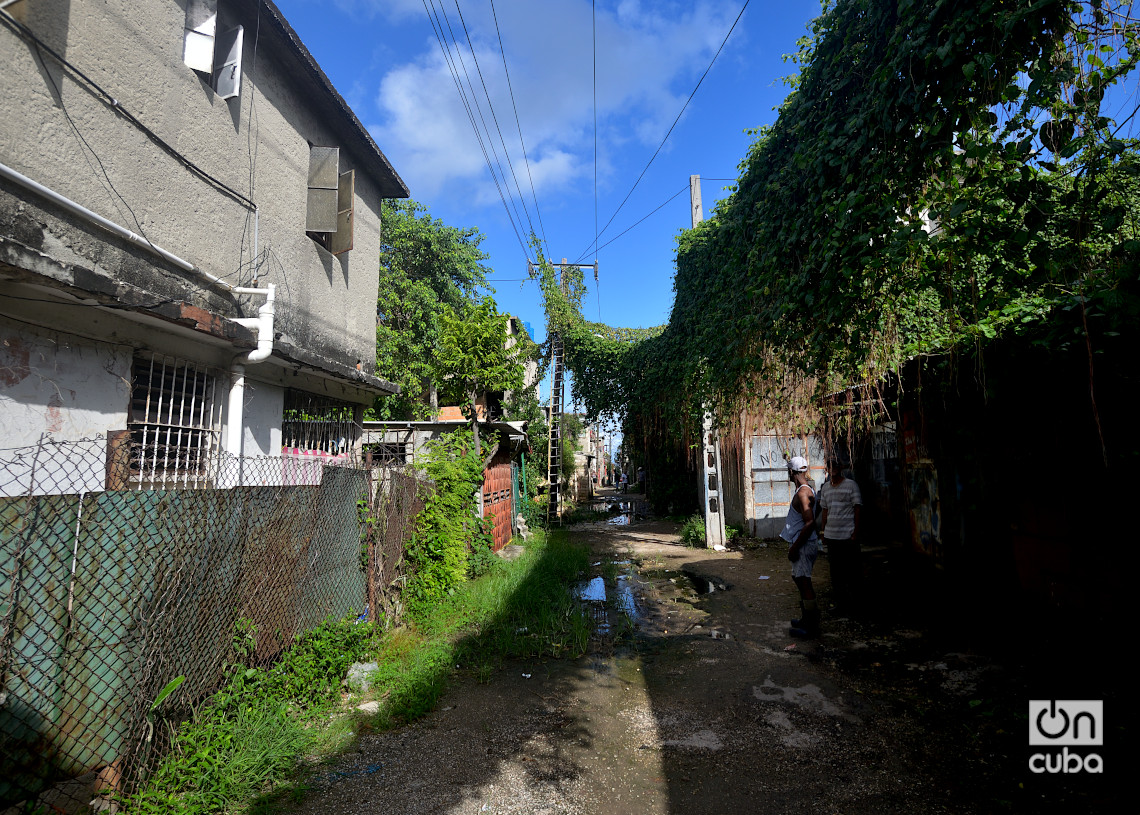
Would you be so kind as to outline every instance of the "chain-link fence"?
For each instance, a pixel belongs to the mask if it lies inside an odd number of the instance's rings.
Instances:
[[[403,546],[422,504],[424,485],[415,474],[322,455],[243,459],[221,456],[169,463],[177,488],[155,489],[155,467],[144,479],[128,443],[112,437],[65,443],[46,441],[30,447],[0,451],[0,807],[40,798],[41,809],[67,811],[89,804],[94,787],[129,792],[162,757],[147,716],[156,697],[173,678],[184,676],[181,698],[203,700],[219,687],[237,627],[255,634],[256,643],[248,661],[268,665],[300,634],[328,619],[360,614],[362,619],[398,614]]]

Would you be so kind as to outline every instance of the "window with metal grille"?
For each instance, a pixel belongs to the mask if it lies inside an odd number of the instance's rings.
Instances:
[[[130,468],[132,481],[139,487],[209,486],[210,475],[211,456],[218,451],[220,438],[220,406],[215,398],[216,376],[207,366],[158,354],[144,354],[135,356],[133,364],[131,404],[128,425],[131,438]]]
[[[391,465],[403,465],[407,463],[411,445],[405,442],[383,442],[370,446],[373,464],[382,466]]]
[[[282,429],[282,442],[285,452],[309,452],[318,451],[332,455],[343,455],[353,450],[361,435],[362,427],[356,418],[356,406],[350,403],[288,388],[285,395]]]

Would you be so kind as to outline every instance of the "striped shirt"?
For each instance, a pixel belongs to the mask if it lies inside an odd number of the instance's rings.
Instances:
[[[855,532],[855,506],[862,506],[861,492],[856,482],[850,478],[845,478],[841,483],[835,484],[829,481],[821,488],[821,507],[827,511],[827,522],[824,529],[824,536],[829,539],[842,540],[852,538]]]

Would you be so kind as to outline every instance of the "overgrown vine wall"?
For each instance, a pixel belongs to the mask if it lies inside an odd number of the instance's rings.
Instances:
[[[1137,25],[1128,2],[842,0],[827,4],[792,58],[800,70],[773,126],[757,129],[734,192],[718,204],[709,220],[678,236],[674,306],[667,326],[637,335],[585,322],[580,316],[581,279],[572,277],[560,289],[549,267],[539,267],[551,328],[563,334],[577,399],[592,416],[618,416],[634,445],[683,449],[705,403],[725,418],[761,412],[772,425],[813,428],[822,399],[847,387],[870,389],[918,355],[982,354],[987,344],[1017,333],[1037,345],[1088,358],[1090,401],[1095,408],[1094,358],[1121,335],[1134,336],[1140,301],[1137,279],[1140,158],[1136,143],[1123,137],[1134,108],[1116,109],[1131,96],[1138,53]]]

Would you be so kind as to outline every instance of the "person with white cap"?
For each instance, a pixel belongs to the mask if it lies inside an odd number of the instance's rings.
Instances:
[[[811,638],[820,636],[820,614],[812,582],[813,567],[819,553],[819,545],[814,512],[816,497],[808,475],[808,462],[803,456],[793,456],[787,460],[789,479],[796,485],[789,508],[786,523],[780,537],[789,543],[788,558],[792,563],[792,577],[800,593],[803,615],[800,619],[792,620],[791,636]]]

